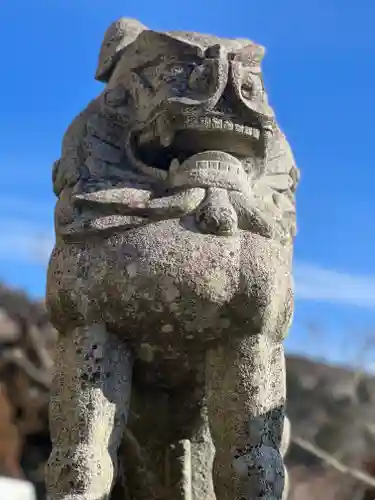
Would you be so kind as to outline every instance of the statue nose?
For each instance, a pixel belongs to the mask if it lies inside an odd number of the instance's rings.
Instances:
[[[195,67],[189,76],[188,83],[188,88],[192,91],[204,94],[217,93],[220,87],[221,92],[225,88],[228,78],[229,68],[226,50],[219,44],[206,48],[203,61]]]
[[[187,79],[185,88],[178,96],[174,96],[169,99],[170,103],[178,103],[188,107],[192,107],[203,108],[207,111],[212,110],[215,106],[220,98],[227,84],[229,71],[229,63],[225,51],[219,44],[206,49],[200,62],[193,67]]]
[[[188,90],[216,98],[210,100],[211,110],[216,110],[230,114],[234,114],[241,110],[241,102],[236,93],[235,86],[231,73],[228,53],[225,47],[219,44],[207,48],[205,52],[205,58],[200,65],[196,66],[190,75],[188,82]]]
[[[215,79],[216,75],[212,64],[209,62],[204,61],[203,63],[196,66],[192,71],[189,76],[187,84],[189,90],[203,95],[210,92],[210,89],[215,90]]]

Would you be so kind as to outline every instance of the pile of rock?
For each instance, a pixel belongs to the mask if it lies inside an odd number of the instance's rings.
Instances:
[[[48,432],[48,401],[53,361],[53,350],[56,339],[56,331],[50,326],[45,308],[42,303],[30,301],[24,294],[0,285],[0,475],[20,479],[27,479],[35,484],[39,494],[43,496],[43,472],[44,464],[50,450],[50,444]]]

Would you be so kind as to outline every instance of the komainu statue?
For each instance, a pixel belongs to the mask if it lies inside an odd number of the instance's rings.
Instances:
[[[61,157],[53,166],[53,185],[58,199],[55,211],[56,241],[48,268],[47,301],[52,323],[60,331],[50,406],[50,426],[53,448],[47,469],[48,500],[107,500],[118,476],[124,477],[124,496],[129,500],[278,500],[286,498],[287,486],[283,457],[289,441],[285,416],[285,368],[282,342],[292,320],[293,302],[291,268],[295,221],[294,191],[299,178],[292,153],[268,103],[261,72],[264,49],[250,40],[221,38],[182,31],[153,32],[135,20],[122,18],[108,28],[101,48],[96,77],[106,88],[71,124],[64,137]]]

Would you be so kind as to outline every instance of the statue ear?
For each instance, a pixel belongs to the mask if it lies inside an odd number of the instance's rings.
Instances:
[[[107,30],[104,36],[100,51],[98,64],[95,76],[96,80],[107,83],[124,49],[137,39],[140,33],[147,29],[145,26],[135,19],[122,18],[112,23]]]
[[[249,43],[245,46],[240,50],[239,50],[235,57],[235,60],[243,62],[246,66],[255,67],[259,67],[265,55],[265,48],[262,46],[255,43]]]

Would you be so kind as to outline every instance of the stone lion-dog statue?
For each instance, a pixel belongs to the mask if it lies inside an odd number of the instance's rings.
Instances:
[[[261,71],[264,48],[247,39],[227,39],[183,31],[161,32],[150,30],[136,20],[122,18],[108,27],[100,52],[96,79],[106,84],[102,93],[73,121],[64,136],[61,157],[53,166],[53,186],[58,199],[55,210],[56,242],[48,265],[47,302],[51,320],[59,335],[50,405],[50,428],[53,448],[46,471],[48,500],[108,500],[120,470],[125,477],[126,497],[130,500],[278,500],[286,498],[288,486],[283,457],[288,445],[289,423],[285,416],[285,369],[283,341],[292,321],[293,301],[291,270],[296,221],[294,195],[299,175],[291,151],[268,102]]]

